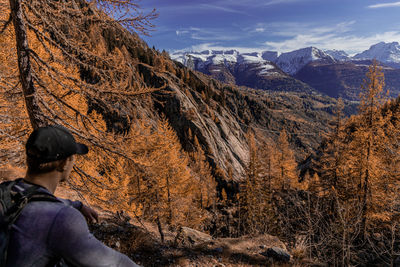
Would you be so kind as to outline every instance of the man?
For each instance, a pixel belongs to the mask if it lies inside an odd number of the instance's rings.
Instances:
[[[12,227],[10,242],[8,248],[7,267],[16,266],[20,267],[29,266],[41,267],[54,266],[63,261],[69,266],[82,266],[105,267],[118,266],[125,267],[138,266],[126,256],[115,251],[101,243],[89,231],[84,216],[90,220],[97,220],[97,212],[77,201],[73,202],[68,200],[54,201],[32,201],[27,204]],[[38,186],[41,193],[53,194],[61,181],[67,180],[72,170],[76,154],[81,155],[89,153],[86,145],[77,143],[69,131],[61,126],[50,126],[37,129],[31,134],[26,144],[27,164],[27,172],[25,178],[19,180],[13,188],[17,191],[26,190],[33,186]]]

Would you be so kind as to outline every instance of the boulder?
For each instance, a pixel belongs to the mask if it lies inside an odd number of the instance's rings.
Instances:
[[[291,255],[289,254],[284,250],[280,248],[276,247],[271,247],[273,248],[269,248],[265,251],[260,254],[279,262],[286,263],[290,262]]]
[[[175,244],[178,245],[184,245],[195,246],[208,242],[212,240],[211,236],[207,234],[191,228],[187,227],[181,227],[178,232],[175,238]]]

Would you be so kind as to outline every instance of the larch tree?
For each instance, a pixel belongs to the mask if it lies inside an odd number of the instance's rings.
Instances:
[[[276,145],[270,140],[266,140],[260,147],[258,155],[259,161],[260,161],[261,171],[259,178],[259,186],[260,188],[258,197],[260,202],[259,204],[261,212],[261,219],[264,223],[260,225],[261,227],[260,231],[263,233],[277,233],[277,215],[274,209],[273,198],[274,193],[280,190],[281,186],[278,179],[279,171],[277,165],[277,156]]]
[[[196,179],[198,183],[196,187],[197,193],[196,201],[199,205],[199,209],[204,209],[215,205],[216,199],[216,193],[217,183],[212,175],[211,168],[208,163],[204,152],[196,136],[194,138],[194,143],[195,151],[190,154],[191,159],[190,166],[193,173],[192,175],[197,178]]]
[[[101,98],[113,99],[114,103],[122,100],[121,96],[136,95],[142,93],[143,89],[135,84],[133,69],[129,61],[120,60],[121,56],[126,59],[126,50],[122,49],[111,49],[104,43],[102,34],[118,26],[123,33],[123,26],[126,30],[145,32],[147,26],[151,26],[150,19],[155,18],[155,13],[144,15],[138,12],[136,1],[114,1],[108,0],[94,1],[74,0],[70,1],[32,0],[27,1],[15,0],[9,0],[9,17],[3,25],[3,30],[13,23],[19,75],[19,79],[31,125],[34,128],[56,122],[58,114],[53,114],[48,102],[54,102],[66,109],[70,109],[80,120],[84,122],[84,114],[64,101],[63,95],[79,95],[84,98],[88,98],[98,105],[107,105],[107,109],[112,108],[112,103],[108,103]],[[3,11],[7,9],[5,0],[2,0]],[[53,89],[64,89],[61,95]],[[135,12],[137,16],[127,17]],[[45,100],[44,95],[50,98]],[[122,17],[116,19],[117,15]]]
[[[339,261],[344,266],[349,265],[350,260],[355,250],[353,244],[359,233],[361,228],[361,214],[362,208],[359,200],[354,193],[358,191],[358,183],[353,179],[352,172],[349,167],[349,161],[351,156],[351,152],[349,148],[349,134],[346,128],[346,124],[342,116],[343,102],[339,98],[335,110],[335,119],[330,133],[327,138],[322,157],[320,161],[321,186],[319,194],[328,200],[325,204],[324,209],[324,213],[331,215],[324,217],[325,224],[329,226],[327,231],[323,231],[323,237],[326,241],[324,245],[338,249],[337,255],[333,256],[334,261]]]
[[[146,34],[152,28],[151,20],[157,16],[154,11],[148,14],[141,13],[135,1],[95,0],[91,1],[77,0],[66,1],[38,0],[0,0],[0,56],[3,62],[0,68],[0,100],[8,105],[0,114],[4,118],[12,113],[12,118],[0,121],[11,127],[2,127],[1,138],[16,139],[20,142],[19,151],[23,151],[22,144],[31,129],[50,124],[60,124],[69,128],[78,139],[91,147],[91,153],[76,165],[76,176],[95,177],[101,164],[107,164],[108,160],[88,163],[88,157],[96,158],[93,152],[100,153],[111,162],[113,158],[125,159],[139,168],[143,167],[132,152],[125,149],[124,144],[130,142],[127,135],[116,135],[114,125],[105,122],[123,120],[128,131],[131,120],[132,107],[131,102],[140,95],[155,90],[146,86],[136,69],[138,61],[133,55],[135,51],[128,50],[127,43],[137,43],[142,46],[135,32]],[[98,164],[88,174],[82,167],[86,165]],[[15,132],[12,123],[23,131]],[[11,152],[7,151],[4,156],[10,158]],[[89,179],[89,183],[99,183],[94,179]],[[19,153],[19,158],[23,158],[23,153]],[[10,101],[15,101],[13,106]]]
[[[352,153],[348,149],[351,138],[349,138],[342,112],[344,107],[342,100],[339,98],[334,113],[336,117],[332,126],[331,132],[327,137],[326,144],[323,150],[323,154],[320,163],[321,185],[323,190],[322,194],[327,195],[331,194],[332,201],[337,202],[333,199],[339,198],[337,199],[341,201],[345,201],[354,197],[354,192],[356,192],[359,184],[354,180],[350,174],[352,172],[349,167],[349,159]]]
[[[276,146],[270,142],[266,142],[262,144],[257,144],[256,133],[248,132],[249,156],[249,160],[246,172],[246,177],[241,186],[239,198],[239,208],[241,225],[239,231],[252,234],[271,232],[275,230],[272,224],[276,222],[276,215],[273,209],[272,198],[273,194],[281,188],[279,180],[279,173],[280,169],[278,164]]]
[[[240,215],[239,232],[254,233],[258,232],[259,218],[260,217],[259,192],[260,187],[259,186],[260,164],[258,156],[258,152],[255,135],[252,131],[247,132],[247,137],[249,149],[249,161],[247,166],[246,171],[245,181],[241,184],[240,189],[239,205],[240,209],[239,211]]]
[[[125,138],[118,135],[113,135],[113,141],[118,143],[128,136],[129,142],[124,141],[124,148],[132,152],[132,158],[116,157],[110,158],[101,153],[100,149],[95,148],[92,160],[77,170],[77,174],[85,179],[76,179],[74,186],[79,187],[82,192],[92,192],[92,201],[112,211],[127,211],[128,215],[133,215],[139,220],[143,219],[153,222],[157,225],[162,242],[164,239],[165,226],[176,228],[180,226],[199,227],[205,217],[197,201],[198,193],[201,185],[195,176],[189,171],[189,156],[183,152],[175,132],[165,119],[160,119],[155,126],[142,120],[138,120],[132,124],[129,132]],[[85,177],[84,173],[91,173],[90,177]],[[91,183],[84,182],[91,179]],[[132,160],[138,164],[132,164]]]
[[[20,112],[24,110],[24,104],[15,83],[16,83],[15,75],[18,71],[17,62],[15,56],[15,49],[13,46],[13,31],[9,28],[4,30],[0,38],[0,125],[1,123],[0,131],[1,151],[0,153],[1,161],[0,165],[6,164],[17,165],[23,165],[23,160],[22,155],[24,151],[24,143],[21,138],[27,135],[29,131],[29,125],[24,123],[26,117],[24,112]],[[6,6],[0,4],[0,21],[6,21],[7,17]]]
[[[359,181],[359,194],[362,204],[362,225],[364,234],[368,225],[368,220],[379,215],[375,212],[377,203],[376,201],[379,196],[384,193],[379,185],[389,182],[383,180],[385,175],[384,171],[378,168],[382,165],[382,150],[388,142],[385,132],[385,128],[388,116],[383,116],[382,111],[383,103],[385,99],[385,95],[383,91],[384,85],[384,75],[381,67],[379,67],[377,61],[374,61],[367,73],[361,88],[359,114],[360,115],[359,124],[353,136],[351,145],[353,160],[348,161],[352,164],[354,179]]]
[[[195,177],[192,176],[188,167],[189,161],[189,157],[183,152],[177,136],[166,120],[164,118],[158,123],[156,131],[152,133],[153,138],[144,140],[150,148],[142,156],[143,162],[147,162],[147,166],[143,175],[142,189],[142,198],[143,208],[142,213],[144,217],[157,223],[162,241],[164,239],[163,228],[164,224],[174,227],[185,225],[193,227],[197,227],[201,222],[202,213],[195,202],[199,184]],[[152,140],[150,144],[148,140]]]
[[[281,184],[282,189],[288,189],[294,185],[298,185],[298,178],[296,168],[297,165],[294,156],[294,154],[289,145],[288,138],[286,131],[282,130],[280,133],[276,146],[277,158],[278,177],[277,181]]]
[[[0,27],[0,35],[12,39],[7,50],[2,50],[14,65],[9,75],[0,77],[0,85],[3,93],[10,91],[23,102],[29,122],[28,127],[35,128],[50,124],[60,124],[66,126],[83,141],[106,150],[111,153],[123,155],[125,152],[103,142],[105,138],[104,132],[96,127],[96,122],[90,115],[91,110],[96,109],[103,112],[104,117],[114,113],[122,119],[129,121],[129,102],[133,97],[153,90],[144,86],[135,70],[135,60],[131,56],[123,42],[118,43],[109,41],[111,34],[115,40],[121,39],[134,42],[134,31],[146,33],[146,28],[151,27],[150,20],[156,16],[155,12],[145,15],[140,12],[135,1],[91,1],[75,0],[69,1],[9,0],[0,0],[0,7],[3,15]],[[87,128],[96,130],[95,134],[88,133]],[[12,24],[15,31],[9,31]]]

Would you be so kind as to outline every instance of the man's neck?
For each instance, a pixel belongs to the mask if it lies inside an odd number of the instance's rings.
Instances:
[[[55,191],[61,178],[61,173],[56,171],[55,171],[47,173],[34,175],[30,174],[27,173],[24,179],[25,180],[30,183],[38,185],[43,187],[47,189],[50,193],[54,194]]]

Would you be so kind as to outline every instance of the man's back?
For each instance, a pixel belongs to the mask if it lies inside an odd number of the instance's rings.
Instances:
[[[8,249],[8,255],[7,266],[33,266],[37,267],[46,266],[53,266],[63,258],[74,266],[136,266],[130,259],[106,246],[99,241],[89,232],[86,221],[81,213],[76,209],[66,203],[61,202],[39,201],[35,201],[27,204],[12,228],[10,243]],[[21,181],[18,186],[25,188],[29,187],[29,185]],[[49,193],[46,189],[40,188],[43,190]]]

